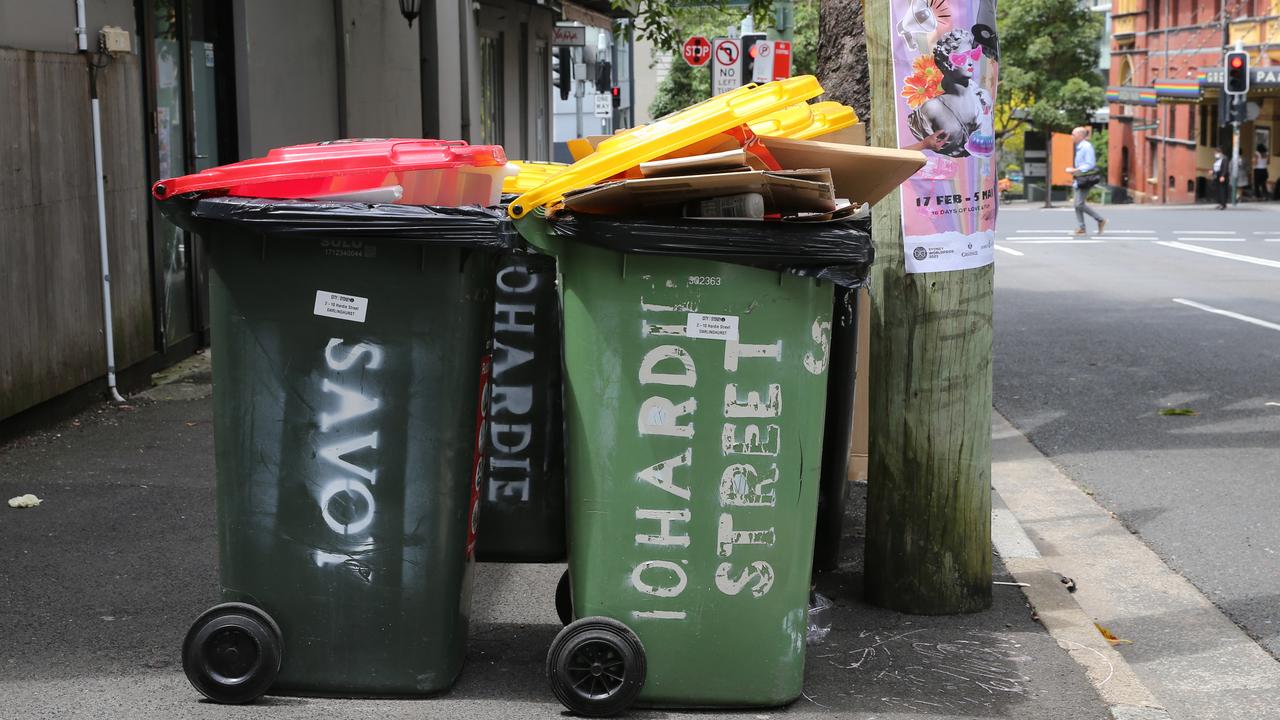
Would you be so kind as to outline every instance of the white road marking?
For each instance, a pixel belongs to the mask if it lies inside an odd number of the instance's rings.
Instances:
[[[1152,230],[1140,230],[1118,229],[1109,229],[1105,231],[1108,234],[1155,234],[1156,231]]]
[[[1199,309],[1211,313],[1235,319],[1248,323],[1280,332],[1280,324],[1274,323],[1238,313],[1213,307],[1196,302],[1180,298],[1172,298],[1173,302]]]
[[[1047,240],[1067,240],[1072,239],[1073,236],[1068,234],[1063,234],[1059,235],[1014,236],[1005,237],[1005,240],[1010,241]]]
[[[998,244],[994,244],[994,249],[1011,255],[1018,256],[1024,256],[1024,253]]]
[[[1191,245],[1175,241],[1155,241],[1155,244],[1216,257],[1268,267],[1280,268],[1280,261],[1272,260]]]
[[[1101,244],[1105,242],[1104,240],[1090,239],[1048,238],[1024,239],[1020,238],[1018,239],[1008,240],[1009,243],[1026,244]]]
[[[1236,231],[1231,231],[1197,230],[1186,230],[1182,231],[1173,231],[1173,234],[1180,235],[1235,235]]]
[[[1052,229],[1038,229],[1040,230],[1033,229],[1029,230],[1025,229],[1014,231],[1018,234],[1051,234],[1056,232]]]
[[[1179,237],[1178,240],[1188,242],[1245,242],[1246,238],[1232,237]]]
[[[1263,241],[1266,242],[1280,242],[1280,238],[1264,238]]]

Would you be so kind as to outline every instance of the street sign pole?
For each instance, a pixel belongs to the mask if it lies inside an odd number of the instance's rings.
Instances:
[[[1231,178],[1233,206],[1238,205],[1239,199],[1238,186],[1239,188],[1238,175],[1241,169],[1240,164],[1240,122],[1234,119],[1232,123],[1233,129],[1233,154]],[[1233,98],[1232,102],[1240,102],[1242,98]]]
[[[1224,92],[1230,96],[1229,105],[1231,109],[1232,133],[1233,142],[1231,168],[1229,174],[1233,206],[1237,206],[1239,202],[1239,174],[1242,170],[1240,154],[1240,117],[1244,108],[1239,107],[1247,101],[1247,81],[1245,85],[1245,92],[1232,92],[1230,88],[1230,69],[1226,67],[1226,62],[1224,58]],[[1244,52],[1242,40],[1236,39],[1235,52]]]

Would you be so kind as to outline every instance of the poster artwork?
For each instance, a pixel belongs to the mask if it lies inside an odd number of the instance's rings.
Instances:
[[[997,206],[995,137],[993,123],[999,60],[995,0],[891,0],[893,67],[897,93],[895,107],[899,147],[924,151],[927,164],[901,187],[906,273],[951,271],[981,267],[992,263]]]

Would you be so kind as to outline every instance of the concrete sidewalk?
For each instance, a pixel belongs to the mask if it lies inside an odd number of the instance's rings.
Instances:
[[[0,447],[0,497],[34,492],[45,502],[31,511],[0,508],[0,718],[298,718],[307,717],[464,718],[559,717],[561,713],[541,673],[547,648],[558,629],[552,598],[562,565],[479,565],[467,665],[455,689],[434,699],[399,701],[272,697],[248,707],[225,707],[202,702],[183,677],[178,650],[191,619],[218,599],[211,414],[207,373],[198,370],[177,376],[178,382],[122,408],[98,407],[52,429]],[[861,544],[865,486],[856,486],[846,525],[846,549],[841,570],[817,578],[818,590],[834,600],[833,631],[824,642],[809,647],[804,697],[787,708],[715,714],[724,718],[825,717],[918,719],[973,718],[1034,718],[1038,720],[1100,720],[1113,717],[1084,670],[1039,623],[1018,586],[997,585],[993,609],[972,616],[910,617],[862,604]],[[633,717],[669,717],[685,713],[640,709]],[[1053,602],[1072,601],[1054,576]],[[997,580],[1014,580],[1002,562],[996,561]]]

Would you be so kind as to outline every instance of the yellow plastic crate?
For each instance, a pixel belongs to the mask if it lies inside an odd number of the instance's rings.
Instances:
[[[502,189],[503,193],[514,194],[522,194],[538,187],[570,166],[564,163],[525,161],[513,160],[509,162],[519,168],[519,173],[505,178]]]
[[[715,97],[655,122],[601,142],[594,153],[575,163],[540,186],[520,196],[508,209],[512,218],[520,218],[537,208],[559,200],[566,192],[591,185],[647,161],[798,103],[802,103],[822,93],[822,88],[814,76],[799,76],[758,86],[749,85]]]

